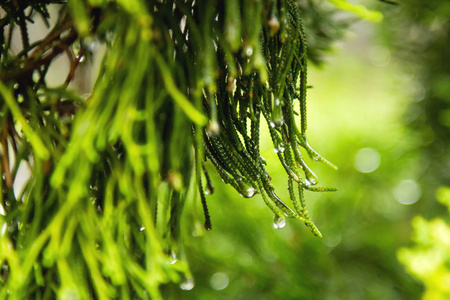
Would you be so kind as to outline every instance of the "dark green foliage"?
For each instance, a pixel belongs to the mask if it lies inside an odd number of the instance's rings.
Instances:
[[[391,29],[383,34],[384,42],[392,47],[393,52],[410,75],[412,86],[408,96],[411,101],[404,115],[404,121],[408,128],[408,134],[415,137],[414,149],[418,154],[419,160],[417,172],[424,191],[424,201],[419,202],[416,208],[417,216],[411,221],[414,231],[409,235],[415,246],[408,245],[397,252],[399,260],[407,271],[425,287],[423,299],[448,299],[448,284],[441,284],[449,272],[447,243],[440,242],[448,239],[448,214],[444,206],[448,198],[447,192],[450,180],[450,68],[448,56],[450,49],[450,3],[446,1],[430,0],[432,1],[402,0],[395,9],[387,11],[386,26]],[[445,253],[435,261],[436,253]],[[422,216],[435,219],[427,222]],[[424,262],[418,265],[419,259]]]
[[[285,216],[301,220],[317,235],[321,235],[309,217],[302,191],[330,191],[334,189],[314,187],[318,179],[305,163],[300,147],[314,160],[331,165],[309,146],[306,137],[307,48],[303,20],[310,25],[308,31],[316,46],[310,53],[315,62],[337,32],[320,25],[320,12],[314,1],[300,2],[291,0],[241,1],[98,1],[8,1],[1,5],[5,13],[1,20],[0,86],[1,170],[0,201],[3,209],[0,260],[2,267],[0,298],[23,299],[160,298],[159,285],[169,282],[182,282],[182,288],[192,288],[192,277],[185,259],[180,221],[185,202],[200,198],[205,216],[205,229],[212,227],[203,189],[213,192],[204,164],[212,163],[223,181],[230,184],[245,198],[259,193],[281,223]],[[260,119],[266,122],[278,156],[287,174],[293,210],[277,196],[259,151]],[[106,45],[106,53],[93,90],[86,101],[68,88],[81,61],[89,55],[92,38]],[[48,22],[50,3],[62,3],[56,23],[42,40],[30,44],[27,26],[38,15]],[[60,55],[68,55],[70,68],[63,86],[50,89],[45,78],[53,60]],[[20,163],[30,166],[31,177],[20,195],[13,189]],[[10,50],[14,30],[20,31],[22,49],[18,54]],[[296,126],[296,115],[300,115],[300,126]],[[191,217],[197,219],[195,205]]]
[[[405,0],[398,1],[400,5],[386,11],[387,17],[385,26],[390,28],[383,33],[384,41],[392,47],[396,57],[400,58],[402,64],[412,76],[413,88],[410,92],[411,103],[405,115],[405,122],[410,126],[411,131],[417,138],[417,148],[421,153],[423,163],[421,169],[421,182],[428,187],[427,197],[434,197],[435,190],[443,184],[450,182],[450,138],[450,84],[450,64],[448,58],[448,54],[450,50],[450,4],[446,1],[429,1]],[[423,204],[423,211],[426,216],[435,216],[429,212],[437,213],[445,211],[434,200]]]

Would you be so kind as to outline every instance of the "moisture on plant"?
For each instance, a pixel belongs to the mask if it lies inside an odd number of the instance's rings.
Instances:
[[[194,284],[183,247],[181,221],[183,215],[190,214],[202,219],[206,231],[211,229],[215,211],[208,211],[207,195],[213,193],[214,188],[209,172],[214,171],[243,197],[265,202],[274,215],[274,228],[283,228],[288,217],[302,221],[317,237],[322,235],[311,219],[305,204],[305,192],[335,191],[331,188],[317,186],[319,180],[309,166],[318,161],[335,168],[309,145],[307,137],[307,61],[319,62],[321,53],[333,38],[317,22],[320,10],[314,1],[275,0],[253,1],[228,0],[194,1],[89,0],[85,1],[7,1],[0,4],[0,61],[1,227],[0,249],[1,279],[0,298],[21,299],[160,298],[159,285],[169,282],[180,282],[183,289],[191,289]],[[285,170],[289,199],[281,199],[272,183],[266,166],[277,162],[264,160],[260,152],[260,129],[267,127],[276,155]],[[93,89],[89,95],[82,95],[71,85],[80,66],[93,59],[92,43],[100,44],[106,49]],[[62,85],[56,87],[48,84],[47,74],[55,60],[62,55],[68,59],[69,67]],[[44,20],[48,28],[46,35],[36,41],[30,32],[29,27],[38,18]],[[200,201],[205,216],[198,217],[195,212],[183,211],[186,201]],[[30,178],[19,190],[16,184],[21,166],[29,168]],[[312,49],[307,48],[308,34],[315,37]]]

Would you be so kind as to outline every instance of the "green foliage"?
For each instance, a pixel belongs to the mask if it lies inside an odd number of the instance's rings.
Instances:
[[[314,187],[318,180],[304,160],[300,147],[314,160],[330,164],[309,146],[306,137],[307,54],[316,60],[338,30],[328,31],[317,24],[322,17],[314,1],[300,4],[294,0],[238,1],[106,1],[7,1],[0,5],[6,14],[1,18],[0,81],[1,173],[1,216],[0,261],[2,272],[0,298],[20,299],[161,298],[159,285],[170,282],[180,282],[183,289],[193,288],[192,276],[186,261],[181,223],[183,208],[186,203],[200,198],[205,216],[205,229],[212,229],[202,182],[205,177],[207,192],[213,189],[204,165],[208,159],[222,179],[247,198],[259,193],[275,215],[278,226],[282,226],[284,217],[297,219],[305,223],[315,235],[321,235],[309,217],[303,196],[305,190],[322,192],[334,189]],[[276,195],[259,148],[260,119],[265,120],[277,154],[287,174],[292,209]],[[92,93],[86,101],[69,88],[81,62],[89,56],[92,39],[106,44],[106,52]],[[60,2],[58,18],[45,37],[35,42],[29,42],[28,27],[34,16],[40,15],[50,27],[48,6]],[[62,86],[55,88],[49,87],[46,76],[53,61],[60,55],[66,55],[70,62],[70,69]],[[29,166],[31,176],[21,192],[15,187],[21,165]],[[307,53],[304,18],[310,35],[315,37],[317,48]],[[19,31],[22,43],[20,52],[12,51],[14,31]],[[191,222],[185,226],[197,224],[196,206],[191,204]],[[300,126],[296,126],[296,115],[300,115]],[[294,103],[299,102],[297,113]]]
[[[448,71],[450,67],[447,54],[450,50],[450,36],[449,32],[450,3],[446,1],[432,0],[433,1],[405,0],[393,9],[386,10],[387,17],[383,33],[384,41],[393,48],[395,55],[400,58],[404,67],[412,74],[413,86],[409,96],[415,100],[410,104],[405,116],[405,121],[410,127],[412,134],[416,135],[418,147],[422,155],[422,160],[427,162],[423,167],[423,173],[422,182],[430,187],[428,197],[434,197],[435,190],[442,185],[447,185],[450,180],[449,164],[448,159],[450,152],[450,94],[449,83],[450,79]],[[442,210],[430,200],[424,211],[438,213]]]
[[[385,25],[391,29],[385,32],[384,37],[393,47],[397,56],[403,59],[402,63],[412,73],[413,87],[410,97],[416,100],[411,102],[405,116],[405,120],[409,127],[410,133],[416,137],[417,150],[420,154],[420,182],[427,187],[424,192],[426,199],[430,200],[435,198],[448,207],[449,199],[448,188],[442,186],[448,186],[450,179],[449,167],[450,119],[448,112],[450,108],[449,69],[448,55],[450,40],[448,19],[450,15],[450,6],[448,2],[442,1],[430,1],[404,0],[385,20],[393,20]],[[448,299],[450,295],[449,286],[450,271],[448,267],[450,262],[449,251],[450,229],[448,222],[448,215],[436,201],[424,201],[417,210],[420,215],[414,218],[412,223],[414,230],[413,238],[414,246],[409,248],[402,248],[398,253],[398,258],[406,267],[408,272],[425,285],[424,299]],[[434,218],[430,222],[424,218]]]
[[[373,21],[377,21],[378,22],[382,20],[384,16],[380,13],[381,12],[368,10],[364,5],[351,3],[345,0],[328,0],[339,8],[346,11],[352,12],[358,15],[363,18]]]
[[[429,222],[422,217],[418,216],[413,219],[414,234],[413,237],[414,247],[400,249],[398,253],[398,258],[406,267],[409,273],[410,273],[424,284],[426,289],[422,299],[429,300],[449,299],[450,295],[450,224],[439,217]],[[446,205],[450,213],[450,189],[442,186],[437,193],[437,198],[441,203]]]

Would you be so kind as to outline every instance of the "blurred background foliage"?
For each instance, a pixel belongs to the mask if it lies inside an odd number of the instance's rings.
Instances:
[[[191,251],[190,263],[197,277],[197,288],[189,292],[175,293],[176,297],[206,299],[213,296],[222,299],[418,299],[448,299],[448,276],[449,214],[437,198],[448,203],[449,167],[450,115],[450,64],[448,58],[450,39],[450,4],[445,1],[395,1],[398,5],[365,1],[366,6],[382,11],[384,18],[380,23],[356,21],[352,23],[343,42],[336,43],[334,51],[325,57],[324,67],[310,72],[309,82],[313,87],[309,93],[309,109],[311,142],[329,159],[339,167],[338,175],[325,168],[318,170],[319,177],[326,182],[332,182],[339,190],[333,194],[307,195],[313,216],[324,236],[321,241],[311,237],[296,222],[289,222],[283,230],[276,230],[271,226],[270,217],[257,203],[245,203],[224,186],[218,185],[216,195],[211,196],[211,211],[216,211],[212,218],[222,225],[202,238],[204,243],[189,242]],[[265,154],[270,157],[271,148],[267,147]],[[353,18],[345,13],[344,19]],[[244,210],[238,208],[243,205],[248,208]]]
[[[413,248],[403,248],[399,250],[398,255],[399,260],[405,265],[410,273],[419,280],[424,283],[426,290],[423,299],[430,300],[442,300],[450,298],[450,223],[442,218],[438,218],[428,221],[420,216],[413,218],[413,225],[414,231],[413,240],[415,244]],[[437,192],[438,201],[447,206],[450,213],[450,188],[446,187],[441,187]]]
[[[248,199],[242,198],[216,175],[211,165],[207,165],[215,187],[215,193],[207,197],[214,229],[208,232],[202,230],[202,221],[187,213],[182,220],[183,242],[186,246],[185,254],[195,281],[195,288],[183,291],[176,282],[162,285],[162,297],[166,299],[421,299],[449,299],[449,212],[442,203],[448,205],[450,180],[450,64],[447,58],[450,48],[450,4],[445,1],[404,0],[395,5],[364,0],[365,6],[383,12],[384,18],[379,24],[358,19],[351,13],[332,13],[334,7],[324,0],[318,7],[331,14],[327,20],[334,20],[342,26],[334,27],[334,21],[320,22],[319,12],[310,11],[312,15],[305,20],[311,59],[317,66],[309,69],[309,83],[312,87],[308,92],[309,140],[322,155],[338,166],[338,173],[319,164],[314,166],[320,181],[337,187],[336,193],[307,193],[307,201],[313,219],[322,232],[323,239],[316,238],[299,221],[289,220],[283,229],[274,229],[272,222],[273,215],[258,196]],[[279,164],[266,128],[262,128],[261,154],[269,163],[267,168],[282,200],[288,198],[285,172]],[[201,210],[200,203],[189,201],[185,204],[188,211]],[[329,46],[334,37],[341,37],[331,52]],[[314,35],[311,28],[320,28]],[[349,27],[342,36],[345,25]],[[179,259],[174,265],[183,264]]]

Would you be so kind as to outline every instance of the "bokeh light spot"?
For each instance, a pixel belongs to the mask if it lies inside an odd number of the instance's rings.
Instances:
[[[404,205],[410,205],[416,202],[420,199],[422,193],[420,187],[415,181],[411,180],[405,180],[398,184],[393,191],[396,201]]]
[[[229,282],[229,278],[227,274],[220,272],[213,274],[210,280],[210,284],[213,289],[216,290],[221,290],[225,289],[228,286]]]
[[[356,154],[354,160],[354,165],[355,169],[362,173],[370,173],[374,171],[379,167],[381,158],[380,159],[380,154],[375,149],[371,148],[361,148]]]

